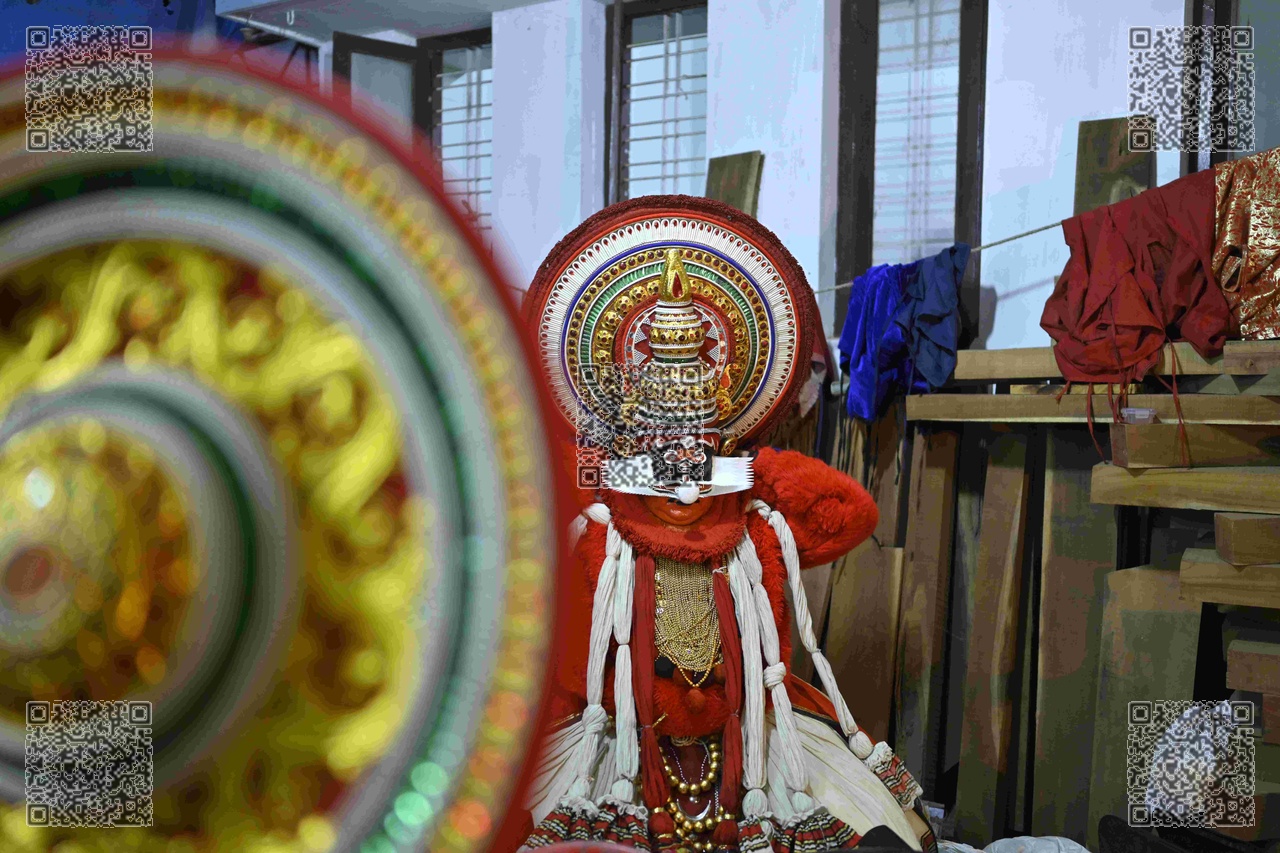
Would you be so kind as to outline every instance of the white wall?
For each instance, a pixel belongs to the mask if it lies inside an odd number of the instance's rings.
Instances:
[[[604,51],[606,42],[605,6],[597,0],[550,0],[493,14],[492,22],[493,52],[493,216],[496,252],[519,286],[526,287],[544,257],[562,236],[603,206],[606,68]]]
[[[1070,217],[1073,212],[1078,121],[1127,115],[1127,31],[1130,26],[1182,26],[1185,0],[990,0],[989,15],[982,222],[984,243]],[[995,314],[987,349],[1049,345],[1050,339],[1039,325],[1042,309],[1069,255],[1060,227],[986,251],[981,254],[981,285],[995,290]],[[1178,178],[1178,153],[1161,151],[1156,158],[1159,184]]]
[[[836,134],[839,0],[708,0],[708,89],[707,150],[709,158],[759,149],[765,155],[757,218],[775,233],[799,261],[812,288],[834,285]],[[820,297],[827,328],[832,323],[834,295],[823,293]]]

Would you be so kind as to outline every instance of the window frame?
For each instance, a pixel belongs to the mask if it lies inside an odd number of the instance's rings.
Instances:
[[[417,40],[417,49],[425,70],[424,115],[420,126],[424,135],[434,150],[437,158],[442,157],[442,148],[436,138],[436,117],[442,106],[437,99],[435,82],[443,70],[443,54],[450,50],[480,47],[486,45],[492,46],[492,28],[481,28],[452,34],[424,37]],[[481,226],[479,220],[481,215],[480,211],[473,211],[477,226],[483,233],[492,227],[492,209],[487,214],[490,218],[490,226]],[[441,173],[444,174],[444,164],[440,162]]]
[[[840,22],[837,179],[836,246],[836,283],[848,283],[872,265],[875,192],[875,156],[880,0],[850,0],[842,5]],[[989,0],[962,0],[960,7],[960,39],[954,240],[976,246],[981,240],[984,117]],[[980,295],[980,255],[971,254],[960,289],[959,300],[961,326],[958,344],[961,349],[971,346],[978,338]],[[832,334],[840,335],[847,312],[847,292],[837,293]]]
[[[363,54],[410,64],[412,77],[412,124],[424,134],[414,136],[413,154],[417,157],[426,152],[422,144],[422,135],[429,136],[431,80],[424,55],[418,47],[335,31],[333,42],[332,68],[334,81],[340,79],[346,83],[334,87],[334,97],[341,103],[352,108],[351,59],[353,54]]]
[[[606,204],[612,204],[622,200],[621,179],[622,172],[621,149],[625,119],[622,113],[622,93],[626,85],[626,64],[623,60],[625,48],[630,40],[632,22],[637,18],[689,9],[708,8],[707,0],[627,0],[615,0],[606,9],[606,70],[607,74],[605,104],[605,113],[608,118],[605,124],[605,184],[604,188]]]

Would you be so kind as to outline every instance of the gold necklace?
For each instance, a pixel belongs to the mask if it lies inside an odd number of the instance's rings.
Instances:
[[[657,607],[655,614],[655,645],[658,651],[679,668],[686,681],[692,686],[701,686],[706,680],[712,667],[722,661],[719,623],[714,594],[712,574],[701,565],[682,562],[659,556],[656,562]],[[689,679],[688,672],[701,674],[696,683]]]
[[[720,802],[716,785],[719,776],[721,757],[720,746],[713,737],[701,741],[706,751],[704,765],[707,769],[700,780],[691,784],[685,781],[678,759],[674,763],[664,758],[664,771],[670,784],[671,794],[666,804],[656,807],[655,811],[669,813],[676,825],[676,833],[680,840],[698,853],[709,853],[715,849],[715,843],[709,838],[700,841],[699,836],[710,835],[722,821],[735,819],[734,815],[726,811]],[[712,792],[712,800],[702,814],[695,818],[686,814],[678,799],[679,795],[696,797],[705,792]]]

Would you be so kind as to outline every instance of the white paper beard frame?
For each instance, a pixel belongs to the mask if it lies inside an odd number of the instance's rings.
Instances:
[[[751,457],[714,457],[712,461],[712,477],[710,482],[693,483],[677,485],[659,485],[654,475],[651,458],[648,454],[610,459],[603,468],[602,487],[620,493],[677,498],[690,505],[700,498],[746,491],[752,487],[754,478]],[[696,494],[688,487],[696,487]]]

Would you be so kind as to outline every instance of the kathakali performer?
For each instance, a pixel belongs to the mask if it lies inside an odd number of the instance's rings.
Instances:
[[[643,849],[816,851],[855,846],[872,831],[892,834],[913,849],[936,849],[916,783],[886,743],[874,743],[853,719],[816,640],[799,573],[841,556],[872,533],[879,513],[861,485],[813,457],[761,446],[809,380],[814,338],[821,326],[814,296],[795,260],[772,233],[748,216],[719,203],[685,196],[656,196],[616,204],[589,219],[554,248],[533,281],[526,304],[556,401],[578,431],[577,466],[583,509],[573,528],[575,577],[582,612],[581,639],[558,668],[557,727],[549,736],[527,804],[533,829],[524,849],[577,840],[614,842]],[[821,691],[788,672],[792,617],[821,679]]]

